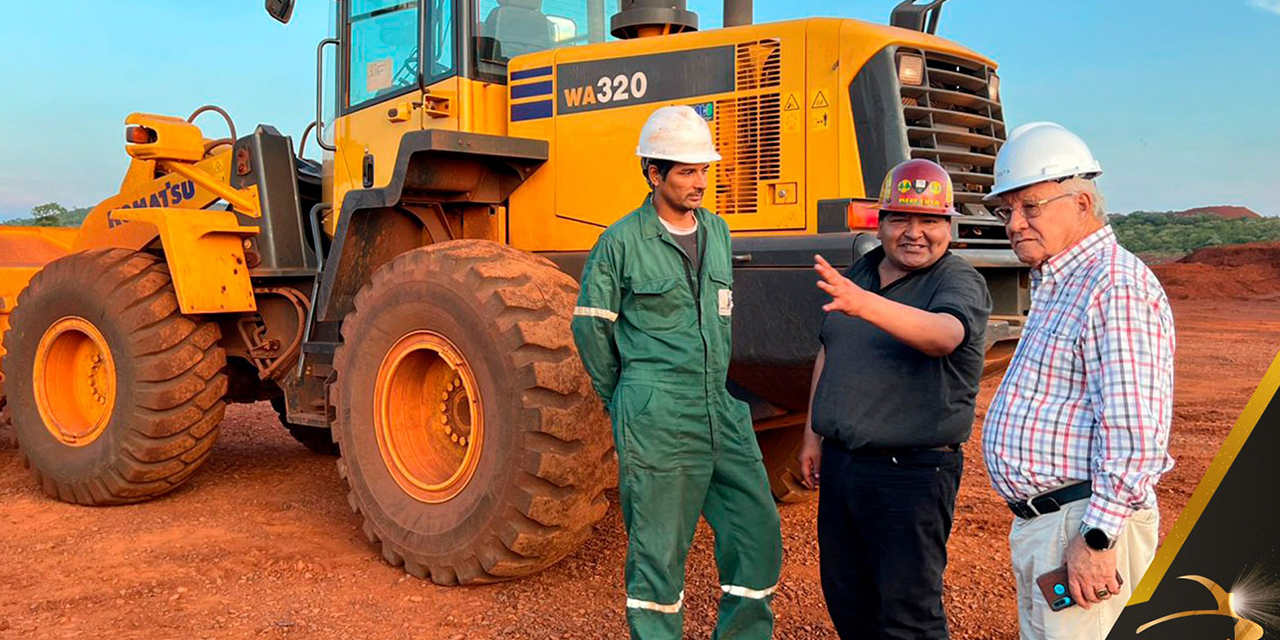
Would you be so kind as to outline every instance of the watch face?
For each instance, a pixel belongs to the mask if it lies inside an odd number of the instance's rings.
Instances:
[[[1090,548],[1101,551],[1109,549],[1111,545],[1111,541],[1104,531],[1096,528],[1093,528],[1086,531],[1084,535],[1084,539],[1086,543]]]

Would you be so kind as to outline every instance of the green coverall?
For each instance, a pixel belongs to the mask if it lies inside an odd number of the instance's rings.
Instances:
[[[731,348],[732,264],[728,225],[719,217],[701,208],[696,211],[701,256],[700,273],[693,273],[687,256],[661,224],[651,199],[605,230],[587,259],[572,327],[581,358],[611,417],[619,464],[621,506],[629,538],[626,566],[627,616],[633,640],[680,639],[682,635],[685,561],[700,513],[715,531],[715,555],[723,591],[714,639],[771,638],[774,617],[769,606],[782,568],[780,523],[746,403],[731,397],[725,388]]]

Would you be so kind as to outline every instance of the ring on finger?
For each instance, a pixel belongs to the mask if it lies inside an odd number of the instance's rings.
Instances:
[[[1101,588],[1096,590],[1094,595],[1100,599],[1105,599],[1109,598],[1111,594],[1107,588]]]

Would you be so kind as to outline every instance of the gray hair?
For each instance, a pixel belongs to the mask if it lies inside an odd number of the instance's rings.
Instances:
[[[1073,177],[1061,182],[1064,189],[1072,194],[1085,193],[1090,194],[1093,205],[1093,214],[1102,224],[1107,224],[1108,220],[1105,198],[1098,188],[1094,180],[1077,177]]]

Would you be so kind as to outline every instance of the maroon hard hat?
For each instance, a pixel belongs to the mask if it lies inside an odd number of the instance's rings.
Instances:
[[[953,190],[951,178],[941,166],[927,159],[912,159],[899,164],[890,171],[885,177],[879,197],[879,209],[883,211],[951,216],[956,214],[953,204]]]

